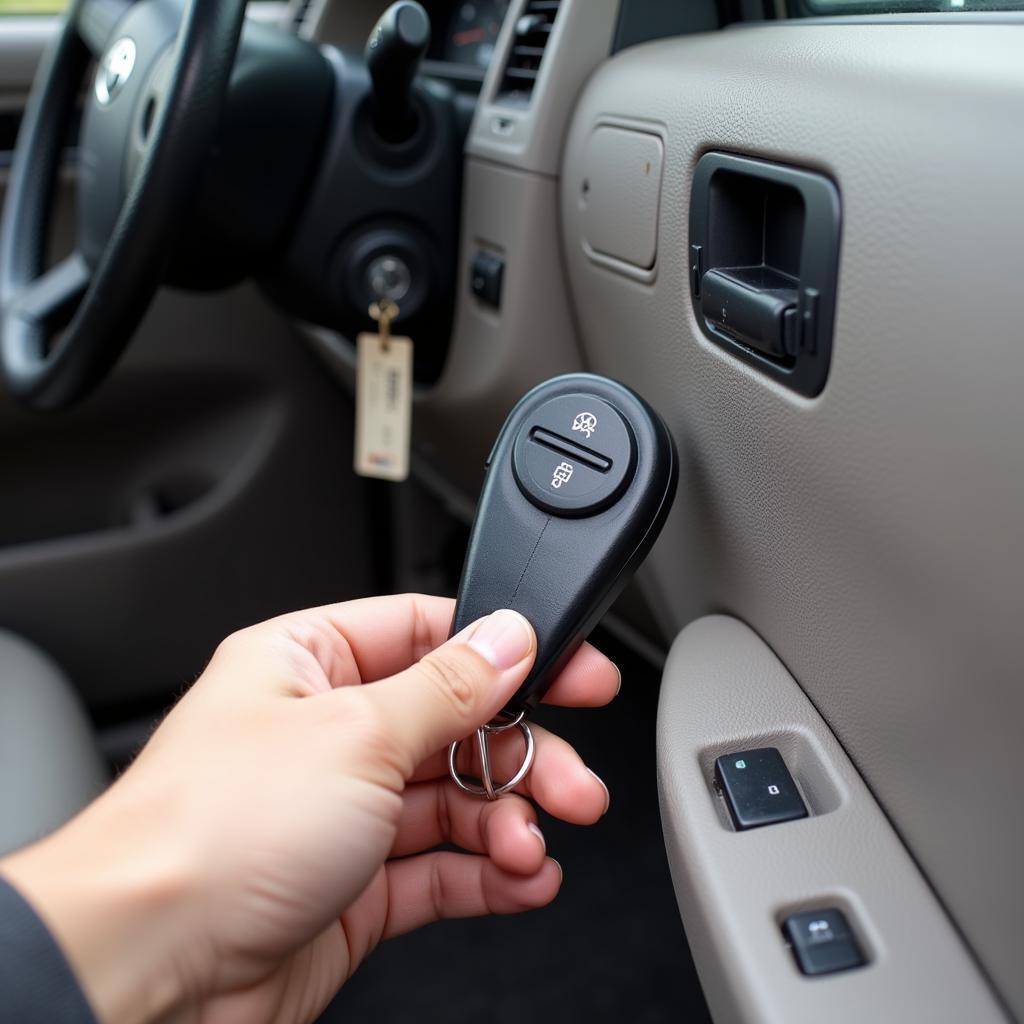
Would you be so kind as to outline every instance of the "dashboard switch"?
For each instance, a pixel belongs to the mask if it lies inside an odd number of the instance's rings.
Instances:
[[[813,976],[846,970],[865,965],[866,961],[842,911],[830,908],[791,915],[783,924],[783,933],[792,947],[798,966],[803,974]]]
[[[808,812],[794,781],[779,751],[772,747],[739,752],[719,757],[715,763],[715,783],[724,798],[736,830],[745,830],[807,817]]]
[[[475,256],[471,265],[470,280],[471,291],[480,301],[495,308],[500,308],[504,261],[501,257],[491,253],[480,251]]]

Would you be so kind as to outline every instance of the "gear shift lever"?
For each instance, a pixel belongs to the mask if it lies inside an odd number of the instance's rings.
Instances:
[[[364,55],[373,86],[373,121],[376,131],[387,142],[398,144],[408,139],[416,129],[415,114],[411,100],[411,87],[430,40],[430,20],[423,6],[413,0],[402,0],[387,8],[374,27],[367,42]]]

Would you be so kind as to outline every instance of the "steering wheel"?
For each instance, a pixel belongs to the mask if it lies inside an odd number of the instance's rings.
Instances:
[[[42,61],[27,108],[12,163],[0,232],[0,367],[10,391],[19,402],[38,410],[55,410],[87,394],[122,353],[159,285],[175,230],[184,218],[218,125],[244,19],[246,0],[75,0],[55,41]],[[82,80],[93,59],[98,62],[93,86],[88,90],[78,149],[78,242],[73,254],[44,272],[46,246],[57,179]]]

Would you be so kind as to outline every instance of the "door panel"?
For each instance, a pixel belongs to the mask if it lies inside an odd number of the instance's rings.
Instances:
[[[676,510],[647,568],[646,582],[675,629],[706,611],[725,610],[750,624],[787,666],[848,752],[989,978],[1013,1012],[1024,1015],[1020,930],[1024,901],[1019,868],[1024,829],[1017,765],[1024,708],[1018,623],[1024,604],[1024,444],[1023,360],[1016,269],[1024,223],[1020,191],[1024,136],[1018,129],[1024,84],[1024,24],[874,21],[826,25],[810,22],[742,29],[637,47],[613,58],[591,79],[580,101],[567,145],[562,182],[563,233],[575,306],[589,366],[634,385],[669,419],[680,445],[683,467]],[[688,228],[691,178],[698,158],[713,149],[820,171],[836,184],[843,203],[838,298],[831,372],[821,396],[805,400],[706,339],[695,319],[689,295]],[[664,135],[665,151],[656,279],[648,285],[601,265],[586,255],[582,222],[583,157],[593,128],[610,120]]]
[[[0,473],[5,493],[0,525],[0,622],[36,641],[58,659],[94,706],[158,698],[190,681],[226,632],[279,611],[366,594],[371,580],[362,485],[351,473],[352,409],[285,322],[249,287],[206,298],[167,292],[157,300],[120,368],[93,398],[68,415],[42,418],[0,405]]]
[[[708,1002],[717,1020],[858,1024],[865,1021],[983,1022],[1004,1019],[993,993],[906,848],[821,716],[763,640],[733,617],[707,616],[685,627],[673,646],[662,678],[658,722],[658,749],[662,819],[676,892]],[[715,759],[732,754],[749,771],[741,752],[768,747],[778,750],[801,791],[807,817],[737,833],[712,783]],[[797,970],[780,925],[793,914],[838,907],[848,922],[867,965],[828,977],[806,977]]]

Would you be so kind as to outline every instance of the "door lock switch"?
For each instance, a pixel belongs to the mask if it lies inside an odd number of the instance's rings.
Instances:
[[[474,256],[470,269],[470,289],[474,296],[483,303],[495,309],[500,308],[505,263],[501,257],[489,252],[480,251]]]
[[[724,799],[735,828],[740,831],[807,817],[808,811],[782,756],[776,748],[768,747],[728,754],[717,758],[714,769],[715,784]]]
[[[866,960],[843,912],[835,908],[793,914],[782,923],[784,936],[791,946],[799,968],[804,975],[813,976],[842,971],[865,965]]]

